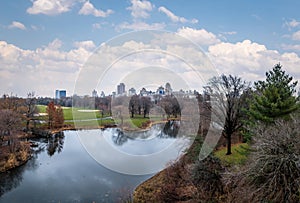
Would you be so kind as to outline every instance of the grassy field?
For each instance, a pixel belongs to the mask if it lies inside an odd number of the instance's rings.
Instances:
[[[249,150],[249,145],[246,143],[242,143],[238,144],[232,145],[232,153],[231,155],[227,155],[226,156],[227,148],[223,148],[214,152],[215,156],[218,157],[225,166],[243,165],[246,161],[250,151]]]
[[[120,119],[115,119],[115,120],[105,117],[111,117],[108,115],[104,115],[103,118],[105,119],[99,119],[102,117],[100,112],[98,111],[89,110],[78,108],[67,107],[63,107],[64,118],[65,120],[65,124],[76,125],[76,127],[82,127],[82,128],[86,127],[95,128],[101,126],[118,124],[122,124]],[[128,129],[137,129],[147,127],[148,123],[149,125],[150,120],[149,118],[145,118],[141,115],[135,115],[135,117],[134,118],[124,119],[123,122],[123,127],[127,128]],[[42,105],[37,105],[38,111],[40,113],[46,113],[46,106]],[[158,117],[151,117],[151,121],[160,121],[162,117],[156,116]],[[41,117],[41,119],[46,119],[46,117]],[[98,119],[100,120],[95,120]]]

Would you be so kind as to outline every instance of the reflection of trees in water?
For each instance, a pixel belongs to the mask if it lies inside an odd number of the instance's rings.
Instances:
[[[4,194],[15,188],[19,186],[23,179],[23,173],[27,170],[35,170],[38,166],[38,164],[36,162],[37,155],[35,151],[34,151],[31,159],[27,161],[27,163],[17,168],[11,170],[7,172],[1,173],[0,174],[0,197]]]
[[[0,173],[0,197],[4,194],[15,188],[19,186],[23,179],[23,173],[26,171],[31,170],[35,170],[39,166],[36,161],[39,154],[44,151],[46,150],[48,155],[51,156],[55,154],[56,152],[59,153],[62,151],[64,142],[64,133],[62,132],[56,134],[49,138],[42,138],[32,140],[35,141],[38,145],[39,146],[33,148],[32,153],[32,157],[28,162],[21,166],[4,173]]]
[[[160,135],[161,138],[176,138],[180,128],[180,123],[179,121],[169,120],[164,126],[164,127],[161,134]]]
[[[154,131],[150,133],[159,133],[155,136],[162,139],[167,138],[176,138],[178,134],[180,127],[180,121],[174,121],[170,120],[160,127],[163,129],[159,131],[160,132]],[[138,136],[133,135],[134,133],[127,134],[122,131],[123,130],[117,129],[113,129],[112,132],[112,139],[115,144],[120,146],[127,142],[130,139],[135,140],[133,139],[140,138],[142,138],[137,134],[140,132],[136,132],[136,135]],[[155,126],[153,126],[150,130],[151,132],[153,128],[154,129]]]
[[[112,138],[114,143],[117,145],[123,145],[126,141],[127,143],[127,141],[129,137],[124,134],[124,132],[119,129],[114,129],[116,130],[113,130]]]
[[[48,155],[51,156],[53,156],[56,152],[59,153],[62,151],[64,143],[64,132],[60,132],[55,134],[50,137],[46,138],[41,138],[33,139],[32,141],[37,143],[39,147],[35,147],[34,150],[36,152],[40,152],[46,150]]]
[[[60,153],[62,151],[64,143],[64,134],[65,133],[61,132],[56,134],[55,135],[48,139],[47,152],[47,154],[50,156],[52,156],[56,153],[54,152]]]

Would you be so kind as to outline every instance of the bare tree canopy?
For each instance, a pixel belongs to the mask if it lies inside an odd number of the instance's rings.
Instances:
[[[249,89],[249,83],[243,80],[239,77],[230,75],[226,76],[227,75],[222,75],[219,77],[213,77],[206,88],[209,94],[213,96],[214,100],[212,100],[217,108],[212,113],[216,119],[212,120],[212,122],[216,122],[216,124],[223,128],[223,134],[227,141],[227,155],[231,155],[231,138],[234,132],[235,132],[242,127],[241,111],[243,104],[242,96],[245,91]],[[225,118],[224,126],[221,118]]]

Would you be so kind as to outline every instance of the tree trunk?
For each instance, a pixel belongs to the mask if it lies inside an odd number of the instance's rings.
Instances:
[[[231,134],[228,134],[227,137],[227,151],[226,155],[231,155],[232,154],[231,149]]]
[[[29,125],[30,121],[31,120],[27,119],[26,124],[26,131],[29,131]]]

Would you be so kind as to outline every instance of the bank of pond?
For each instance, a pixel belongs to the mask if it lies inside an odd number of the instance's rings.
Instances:
[[[176,121],[172,121],[165,124],[159,124],[153,125],[150,129],[137,132],[124,132],[117,128],[112,128],[89,130],[74,131],[66,130],[49,137],[39,138],[33,138],[28,140],[32,146],[32,158],[21,166],[0,174],[0,202],[109,202],[113,202],[125,200],[130,196],[132,192],[139,184],[153,176],[157,172],[165,167],[167,163],[181,155],[185,150],[184,146],[189,142],[187,138],[178,135],[178,131],[180,123]],[[140,163],[137,157],[150,157],[148,161],[152,163]],[[151,157],[157,161],[151,161]]]

